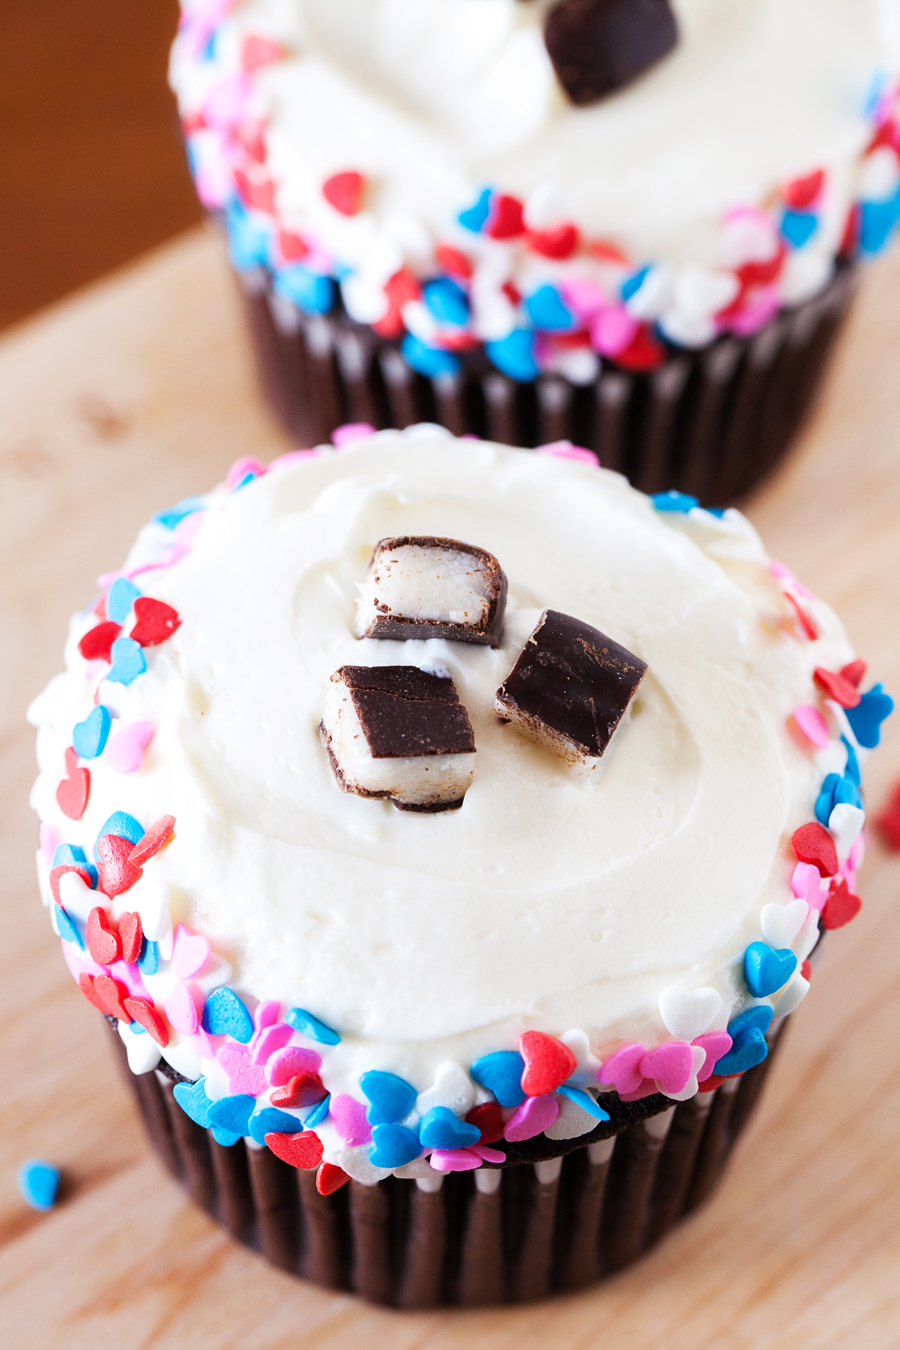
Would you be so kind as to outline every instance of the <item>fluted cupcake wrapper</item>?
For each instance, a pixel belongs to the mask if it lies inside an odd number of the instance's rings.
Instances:
[[[649,373],[627,373],[606,362],[594,383],[580,387],[553,373],[521,385],[491,367],[481,349],[465,353],[461,373],[426,377],[409,368],[396,345],[340,314],[305,317],[290,301],[271,293],[271,276],[262,268],[239,276],[262,385],[274,412],[301,446],[328,443],[336,426],[365,422],[379,429],[436,421],[452,432],[525,447],[566,440],[594,451],[605,468],[624,473],[636,487],[647,493],[676,489],[696,496],[704,505],[728,505],[767,474],[784,455],[815,394],[828,355],[854,292],[857,267],[846,263],[823,292],[798,307],[781,313],[751,338],[724,336],[702,351],[673,351],[661,366]]]
[[[780,1040],[781,1027],[771,1036],[769,1056],[762,1064],[708,1092],[621,1128],[614,1136],[587,1144],[571,1141],[553,1146],[564,1155],[447,1175],[424,1184],[392,1177],[371,1187],[352,1181],[327,1198],[316,1191],[316,1171],[296,1171],[265,1148],[250,1147],[246,1141],[224,1148],[174,1102],[173,1083],[160,1072],[132,1076],[122,1051],[120,1058],[156,1153],[194,1200],[241,1241],[284,1270],[328,1288],[352,1291],[373,1302],[407,1309],[529,1302],[557,1292],[582,1288],[634,1262],[714,1191],[736,1140],[753,1111]]]

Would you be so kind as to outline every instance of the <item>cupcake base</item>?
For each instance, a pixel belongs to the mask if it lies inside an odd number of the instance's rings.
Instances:
[[[263,269],[238,274],[261,382],[273,410],[300,446],[328,443],[336,426],[365,422],[379,429],[437,422],[457,436],[468,434],[507,444],[530,447],[565,440],[594,451],[605,468],[624,473],[635,486],[648,493],[674,489],[695,495],[704,505],[727,505],[764,477],[784,455],[815,394],[828,355],[854,292],[858,268],[844,263],[823,292],[795,309],[784,311],[752,338],[723,337],[701,352],[671,350],[666,362],[650,373],[628,373],[607,362],[593,384],[580,387],[553,373],[520,385],[491,367],[482,350],[464,353],[465,365],[459,374],[424,377],[410,368],[394,344],[337,312],[328,317],[303,315],[291,302],[272,294],[270,275]]]
[[[554,1143],[542,1137],[508,1149],[508,1164],[434,1178],[435,1189],[394,1177],[370,1187],[352,1181],[329,1197],[318,1195],[315,1171],[297,1171],[266,1149],[240,1143],[225,1149],[182,1111],[173,1098],[173,1082],[161,1073],[131,1075],[118,1034],[114,1040],[154,1150],[195,1201],[245,1245],[261,1252],[275,1266],[327,1288],[352,1291],[371,1302],[406,1309],[523,1303],[590,1285],[634,1262],[714,1191],[735,1143],[753,1111],[781,1038],[780,1027],[762,1064],[708,1092],[676,1106],[657,1096],[620,1106],[614,1119],[582,1139]]]

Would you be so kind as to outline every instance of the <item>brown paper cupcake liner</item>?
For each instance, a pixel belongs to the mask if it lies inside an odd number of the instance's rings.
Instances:
[[[627,373],[606,362],[594,384],[579,387],[552,373],[521,385],[491,367],[481,348],[463,354],[464,368],[457,374],[426,377],[409,368],[396,345],[337,311],[329,317],[304,315],[289,301],[272,293],[270,275],[262,268],[239,276],[262,387],[273,410],[300,446],[328,443],[335,428],[346,423],[367,423],[379,429],[436,421],[456,435],[471,434],[502,443],[529,447],[565,440],[594,450],[604,467],[624,473],[636,487],[648,493],[674,489],[695,495],[704,505],[727,505],[764,477],[781,460],[812,401],[830,351],[854,292],[857,268],[844,263],[824,292],[798,307],[781,313],[752,338],[724,337],[699,352],[672,350],[664,363],[651,373]]]
[[[160,1072],[131,1075],[118,1034],[114,1039],[154,1150],[192,1198],[242,1243],[262,1253],[274,1266],[328,1288],[351,1291],[372,1302],[406,1309],[522,1303],[589,1285],[633,1263],[714,1192],[737,1138],[749,1120],[779,1044],[782,1025],[770,1037],[770,1054],[759,1066],[677,1106],[658,1096],[618,1106],[613,1120],[581,1139],[554,1142],[542,1137],[508,1149],[507,1164],[418,1183],[392,1177],[371,1187],[352,1181],[327,1198],[316,1191],[316,1172],[294,1170],[266,1148],[251,1147],[244,1141],[225,1149],[184,1113],[173,1098],[173,1081]]]

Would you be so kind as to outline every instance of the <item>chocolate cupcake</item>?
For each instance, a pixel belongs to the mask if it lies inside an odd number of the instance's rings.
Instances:
[[[884,248],[900,216],[896,79],[900,58],[890,18],[896,0],[671,0],[289,0],[186,1],[170,67],[200,197],[225,225],[270,403],[302,445],[317,444],[345,422],[390,427],[434,420],[452,431],[530,447],[569,439],[648,492],[675,488],[722,505],[754,484],[780,458],[811,399],[853,288],[856,260]]]
[[[223,487],[157,514],[91,608],[71,621],[65,671],[32,706],[41,772],[32,799],[41,819],[39,886],[67,962],[85,997],[108,1021],[155,1149],[198,1203],[281,1268],[403,1308],[518,1301],[587,1284],[632,1262],[711,1192],[756,1100],[787,1019],[807,992],[819,936],[853,918],[864,821],[859,769],[892,705],[878,683],[870,688],[834,614],[769,557],[739,513],[707,511],[677,493],[648,498],[576,454],[524,453],[423,427],[235,467]]]

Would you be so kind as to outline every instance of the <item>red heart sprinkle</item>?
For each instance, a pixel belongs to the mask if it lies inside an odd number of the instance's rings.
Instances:
[[[86,924],[85,937],[91,957],[100,965],[109,966],[122,957],[122,948],[118,934],[110,928],[105,910],[99,905],[91,910]]]
[[[812,205],[822,190],[825,175],[823,169],[817,169],[809,174],[792,180],[783,187],[783,196],[786,203],[795,210],[802,210]]]
[[[816,866],[822,877],[833,877],[838,872],[839,863],[834,842],[827,830],[818,822],[812,822],[799,828],[792,836],[791,845],[796,858],[800,862]]]
[[[280,45],[269,38],[255,34],[251,34],[245,37],[241,51],[241,63],[245,71],[250,73],[266,65],[279,61],[285,53]]]
[[[180,617],[175,609],[161,601],[148,597],[138,597],[134,603],[136,622],[129,636],[143,647],[158,645],[170,638],[182,623]]]
[[[518,1049],[526,1063],[521,1079],[521,1086],[526,1095],[536,1097],[554,1092],[577,1068],[577,1058],[563,1042],[539,1032],[529,1030],[518,1039]]]
[[[531,249],[544,256],[556,259],[567,259],[577,250],[580,240],[579,231],[573,223],[565,223],[549,230],[528,232],[527,243]]]
[[[79,979],[79,983],[85,996],[98,1008],[107,1015],[114,1016],[123,1021],[128,1022],[132,1020],[122,1001],[130,996],[125,985],[105,973],[94,977],[82,974]],[[86,986],[85,981],[90,982],[90,992]]]
[[[133,1020],[140,1024],[161,1048],[166,1048],[169,1042],[169,1034],[165,1023],[154,1007],[144,999],[133,997],[127,997],[124,1001],[124,1008]]]
[[[452,276],[468,280],[473,274],[473,264],[466,254],[451,245],[442,243],[437,246],[435,257],[439,268]]]
[[[491,204],[491,218],[487,231],[489,236],[496,239],[507,239],[517,237],[523,234],[525,229],[523,203],[516,198],[508,195],[498,195]]]
[[[699,1094],[707,1093],[713,1091],[726,1081],[725,1077],[714,1074],[699,1084],[698,1089]]]
[[[62,906],[59,890],[59,881],[62,875],[68,872],[75,872],[81,876],[86,885],[90,887],[90,876],[84,868],[71,864],[65,864],[53,868],[50,873],[49,882],[54,901]]]
[[[900,781],[894,787],[886,805],[875,821],[876,826],[889,848],[900,851]]]
[[[843,678],[855,688],[858,688],[866,672],[867,666],[865,661],[857,659],[847,664],[841,669],[840,674]]]
[[[819,631],[810,617],[791,594],[783,592],[785,600],[790,604],[807,639],[811,641],[817,640],[819,636]]]
[[[413,273],[404,266],[391,276],[385,285],[385,292],[392,305],[399,308],[408,302],[418,300],[421,296],[421,284]]]
[[[478,1142],[482,1145],[487,1145],[503,1138],[504,1124],[499,1104],[495,1102],[488,1102],[475,1107],[466,1115],[466,1121],[477,1126],[481,1131],[481,1136]]]
[[[288,1083],[276,1089],[271,1095],[271,1104],[276,1107],[293,1108],[303,1108],[312,1106],[323,1100],[327,1093],[318,1074],[313,1072],[306,1072],[292,1077]]]
[[[832,672],[820,667],[816,667],[813,674],[815,683],[832,699],[844,708],[853,708],[859,705],[861,697],[856,687],[840,673]]]
[[[122,948],[122,959],[128,964],[135,964],[140,957],[143,939],[143,934],[141,918],[139,912],[127,912],[122,914],[118,926],[118,933]]]
[[[56,799],[61,811],[70,819],[77,821],[81,819],[88,803],[90,792],[90,773],[88,769],[77,767],[77,755],[71,747],[66,750],[65,760],[68,776],[61,781],[56,791]]]
[[[87,660],[98,660],[111,661],[111,646],[121,633],[121,626],[111,621],[103,621],[87,632],[78,643],[78,651]]]
[[[342,1168],[324,1161],[319,1168],[316,1180],[316,1188],[320,1195],[330,1195],[347,1183],[351,1178]]]
[[[246,206],[269,215],[275,215],[275,184],[270,178],[252,177],[241,169],[234,169],[234,179],[240,198]]]
[[[665,357],[665,349],[655,338],[647,325],[642,325],[637,331],[628,346],[617,353],[614,358],[615,363],[627,370],[641,372],[653,369],[660,365]]]
[[[281,230],[278,237],[278,247],[282,258],[286,261],[298,261],[307,256],[310,251],[309,247],[301,236],[287,231]]]
[[[142,869],[131,862],[130,857],[133,846],[129,840],[113,835],[102,835],[97,841],[96,850],[99,861],[99,873],[98,888],[109,897],[113,898],[127,890],[142,876]]]
[[[323,1145],[318,1136],[312,1131],[304,1131],[291,1135],[270,1132],[265,1135],[265,1143],[274,1154],[282,1160],[299,1169],[310,1169],[318,1166],[323,1157]]]
[[[822,927],[826,930],[834,930],[842,927],[853,919],[859,912],[862,906],[861,898],[850,892],[847,882],[842,878],[832,882],[827,900],[822,910],[821,917]]]
[[[323,183],[322,192],[326,200],[340,213],[349,217],[356,215],[360,209],[365,188],[365,180],[362,174],[355,171],[345,171],[332,176]]]
[[[800,973],[803,979],[809,982],[811,978],[812,970],[811,960],[807,959],[803,961],[800,969]]]
[[[172,838],[176,821],[173,816],[167,815],[151,826],[138,843],[134,846],[127,860],[133,865],[140,866],[164,847]]]

